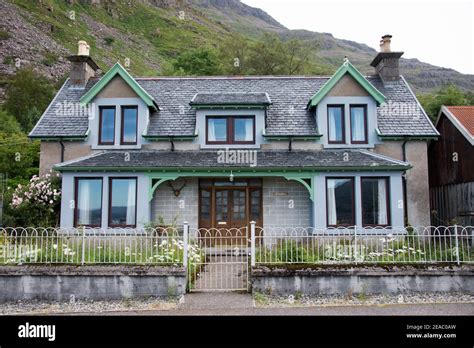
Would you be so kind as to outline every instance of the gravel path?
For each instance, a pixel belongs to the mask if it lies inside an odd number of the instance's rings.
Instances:
[[[316,296],[299,295],[279,296],[271,296],[259,293],[255,293],[254,296],[256,307],[263,308],[288,307],[314,307],[312,306],[365,305],[398,304],[419,304],[452,303],[470,303],[474,304],[474,295],[459,293],[408,293],[396,295],[390,295],[386,294],[380,295],[365,295],[361,294],[353,296],[348,295]]]
[[[6,302],[0,303],[0,315],[17,315],[67,313],[78,313],[101,314],[109,312],[147,311],[160,310],[173,310],[177,308],[179,300],[174,298],[163,299],[163,298],[150,297],[145,299],[130,299],[118,300],[100,301],[80,300],[65,302],[30,300],[25,300],[13,302]]]
[[[251,294],[225,293],[193,293],[180,298],[160,298],[152,297],[141,299],[131,299],[104,301],[79,300],[66,302],[29,300],[0,303],[0,315],[83,314],[93,315],[144,314],[188,315],[197,314],[206,315],[233,314],[237,315],[244,314],[280,315],[279,310],[289,309],[303,312],[293,314],[317,314],[310,308],[323,311],[332,308],[335,313],[339,312],[334,308],[358,308],[367,308],[368,313],[375,314],[374,310],[379,306],[388,305],[457,304],[470,304],[465,308],[469,313],[474,314],[474,295],[458,293],[420,293],[393,295],[321,296],[294,295],[286,296],[272,296],[259,293],[254,294],[252,302]],[[459,311],[458,307],[452,310],[454,314]],[[208,296],[213,300],[205,300]],[[237,313],[232,313],[233,309]]]

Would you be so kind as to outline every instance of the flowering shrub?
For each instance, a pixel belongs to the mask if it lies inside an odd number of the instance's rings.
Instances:
[[[40,226],[45,227],[57,225],[57,219],[61,195],[60,184],[60,174],[51,172],[41,177],[35,175],[31,178],[28,184],[24,185],[19,184],[13,192],[10,208],[18,213],[18,221],[25,226]]]

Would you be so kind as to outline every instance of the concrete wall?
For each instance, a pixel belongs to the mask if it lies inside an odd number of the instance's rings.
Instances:
[[[312,204],[309,198],[309,193],[303,185],[297,182],[288,180],[281,178],[263,178],[263,224],[265,228],[272,227],[306,227],[311,226],[312,222],[311,214]]]
[[[4,266],[0,268],[0,301],[12,301],[36,299],[43,300],[69,301],[72,295],[77,299],[100,300],[106,300],[155,296],[159,297],[172,296],[178,296],[184,294],[186,290],[186,277],[184,268],[172,267],[162,267],[156,266],[144,267],[104,266],[49,266]]]
[[[428,172],[427,147],[427,141],[408,141],[406,144],[406,160],[414,167],[407,171],[406,180],[407,178],[407,207],[408,223],[414,226],[426,226],[430,225],[429,189]],[[403,141],[385,141],[384,143],[376,145],[374,151],[381,154],[403,161]]]
[[[41,176],[47,173],[52,169],[54,165],[61,163],[61,146],[59,142],[55,141],[41,141],[40,154],[40,165],[39,172]],[[66,161],[70,160],[90,154],[92,151],[91,146],[82,141],[64,141],[64,160]]]
[[[459,292],[474,294],[474,273],[472,267],[462,267],[450,269],[439,268],[432,270],[406,267],[400,270],[375,267],[367,267],[367,269],[347,268],[348,269],[338,268],[329,269],[321,268],[312,270],[304,269],[297,270],[291,269],[271,269],[264,267],[257,267],[252,270],[251,280],[253,292],[268,293],[278,295],[286,295],[300,293],[309,295],[380,294],[395,294],[407,292]]]
[[[177,217],[177,225],[181,227],[184,221],[188,221],[191,228],[198,228],[198,178],[186,178],[186,186],[181,191],[179,197],[176,197],[172,189],[167,182],[162,183],[155,191],[151,205],[151,217],[152,221],[157,221],[160,216],[164,218],[165,223],[170,223]],[[183,179],[179,179],[180,182]]]

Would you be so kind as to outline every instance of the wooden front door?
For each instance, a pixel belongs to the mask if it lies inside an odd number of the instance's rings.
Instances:
[[[260,179],[239,179],[233,182],[227,180],[209,179],[200,179],[199,200],[199,227],[203,229],[209,229],[213,233],[221,236],[224,234],[235,233],[236,236],[245,232],[245,228],[250,228],[250,221],[256,221],[257,226],[262,226],[263,221],[262,202],[262,184]]]
[[[215,203],[214,226],[217,228],[241,228],[246,226],[248,220],[247,216],[246,189],[229,189],[215,188]]]

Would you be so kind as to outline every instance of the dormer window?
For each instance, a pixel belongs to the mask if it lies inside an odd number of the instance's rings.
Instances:
[[[116,110],[114,106],[102,106],[98,109],[100,110],[99,123],[99,145],[113,145],[115,141],[115,110]]]
[[[351,144],[367,144],[367,105],[350,105],[350,112],[351,134]]]
[[[255,116],[206,116],[206,144],[255,144]]]
[[[329,136],[328,141],[329,144],[345,144],[345,133],[344,110],[344,105],[328,105],[328,113],[327,111],[328,119],[328,132]]]
[[[121,145],[137,145],[137,132],[138,114],[138,110],[137,106],[122,106],[121,109],[122,113],[121,124]]]

